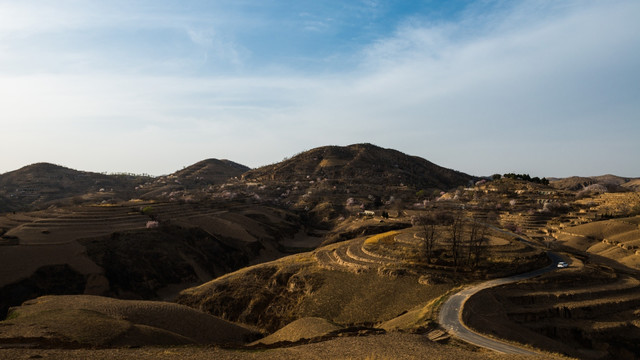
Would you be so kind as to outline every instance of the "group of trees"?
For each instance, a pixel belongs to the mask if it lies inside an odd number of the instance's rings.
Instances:
[[[506,178],[510,179],[521,180],[540,184],[545,185],[549,185],[549,180],[543,177],[542,179],[538,177],[537,176],[532,178],[529,174],[522,174],[508,173],[503,175],[497,174],[492,175],[493,180],[498,180],[502,178]]]
[[[421,228],[424,250],[424,254],[427,262],[431,263],[435,255],[436,244],[440,243],[444,243],[444,248],[448,250],[451,257],[454,268],[465,265],[475,269],[479,264],[485,250],[485,246],[487,231],[487,226],[476,217],[467,218],[462,211],[452,212],[441,212],[432,212],[417,216],[412,219],[413,225]]]

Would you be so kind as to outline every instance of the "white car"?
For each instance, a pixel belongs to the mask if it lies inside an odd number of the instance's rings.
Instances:
[[[569,264],[563,261],[559,262],[558,261],[557,267],[560,268],[566,268],[570,265]]]

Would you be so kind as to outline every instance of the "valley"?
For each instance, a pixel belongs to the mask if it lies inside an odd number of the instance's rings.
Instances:
[[[491,359],[532,358],[632,359],[640,352],[636,345],[640,335],[640,198],[635,179],[610,176],[589,178],[541,179],[513,174],[480,177],[447,169],[420,158],[370,144],[318,147],[269,166],[251,169],[227,160],[208,159],[164,177],[86,173],[49,164],[36,164],[0,176],[0,316],[0,358],[41,357],[49,358],[116,357],[169,358],[171,354],[185,358],[413,358],[417,357]],[[526,349],[528,355],[506,355],[462,342],[439,321],[440,309],[450,296],[473,285],[547,268],[552,272],[485,289],[468,298],[459,310],[464,326],[477,333]],[[568,268],[556,268],[560,258],[568,263]]]

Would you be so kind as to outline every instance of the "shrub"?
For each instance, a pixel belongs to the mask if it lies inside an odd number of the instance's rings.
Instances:
[[[604,193],[608,192],[608,191],[607,187],[601,184],[593,184],[585,187],[576,194],[577,199],[578,198],[582,198],[588,196],[590,196],[596,194]]]
[[[564,204],[559,202],[548,202],[543,205],[542,212],[547,213],[559,214],[564,213],[570,210],[570,208],[568,204]]]

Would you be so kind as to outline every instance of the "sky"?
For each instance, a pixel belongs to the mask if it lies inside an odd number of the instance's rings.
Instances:
[[[228,159],[254,168],[273,163],[318,146],[370,143],[424,158],[442,166],[478,176],[514,172],[543,177],[589,176],[609,173],[640,178],[640,2],[635,0],[440,1],[436,0],[271,0],[165,1],[107,0],[0,1],[0,174],[35,162],[48,162],[86,171],[168,174],[206,158]]]

